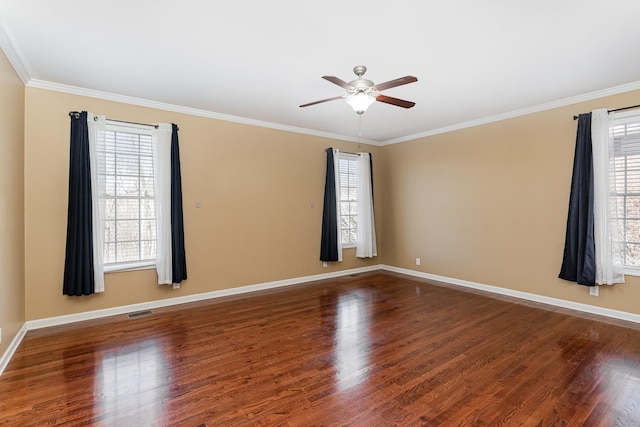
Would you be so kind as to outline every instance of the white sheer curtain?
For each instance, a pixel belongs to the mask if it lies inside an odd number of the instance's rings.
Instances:
[[[357,212],[358,218],[356,256],[362,258],[370,258],[377,255],[377,250],[375,228],[373,199],[372,188],[371,165],[370,153],[358,153],[358,164],[359,168],[357,190]]]
[[[106,120],[105,116],[95,116],[93,113],[87,112],[90,163],[92,202],[92,219],[93,225],[92,229],[93,245],[94,283],[96,293],[104,292],[104,262],[103,253],[104,249],[105,215],[105,205],[104,198],[106,190],[106,183],[100,176],[104,177],[104,171],[106,166],[105,149],[105,140]]]
[[[622,249],[621,240],[617,235],[620,229],[614,219],[617,215],[617,198],[612,195],[611,184],[615,182],[614,154],[613,138],[610,131],[613,121],[613,114],[609,114],[606,109],[592,110],[592,123],[591,127],[592,139],[594,186],[594,231],[596,266],[596,284],[611,285],[615,283],[624,283],[621,251]]]
[[[154,180],[157,247],[156,248],[156,269],[158,277],[158,284],[172,284],[172,250],[171,227],[171,146],[172,124],[159,124],[158,128],[152,131],[152,137],[154,172]]]

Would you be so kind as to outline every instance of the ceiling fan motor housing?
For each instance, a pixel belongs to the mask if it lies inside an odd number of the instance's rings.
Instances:
[[[359,78],[355,80],[348,83],[356,90],[350,91],[352,94],[359,93],[367,93],[371,91],[371,89],[375,84],[371,81],[361,77],[367,72],[367,67],[362,65],[353,67],[353,71]]]

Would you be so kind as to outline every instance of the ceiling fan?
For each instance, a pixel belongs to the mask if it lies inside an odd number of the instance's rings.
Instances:
[[[401,85],[415,82],[419,79],[413,76],[407,76],[378,84],[374,84],[373,82],[362,77],[367,70],[366,66],[359,65],[354,67],[353,71],[356,75],[357,79],[348,83],[334,76],[323,76],[321,77],[347,90],[347,95],[338,96],[316,101],[299,106],[304,107],[339,99],[344,99],[354,110],[359,115],[363,114],[372,103],[377,101],[405,108],[410,108],[414,106],[414,102],[404,100],[379,94],[378,92]]]

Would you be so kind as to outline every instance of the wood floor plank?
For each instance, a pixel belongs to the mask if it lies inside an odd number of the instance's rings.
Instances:
[[[122,316],[28,332],[0,380],[0,426],[66,425],[71,426],[368,426],[635,426],[640,425],[640,326],[464,289],[396,274],[377,272],[154,310],[152,314],[129,319]]]

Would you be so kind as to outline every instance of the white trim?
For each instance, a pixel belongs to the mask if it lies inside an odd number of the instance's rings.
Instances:
[[[104,317],[169,306],[271,289],[372,271],[383,270],[441,282],[445,285],[450,284],[545,304],[640,324],[640,315],[579,303],[488,285],[381,264],[372,266],[283,280],[245,286],[180,297],[123,306],[62,316],[27,321],[22,327],[0,359],[0,375],[1,375],[24,337],[29,330],[37,329]]]
[[[18,348],[24,337],[28,331],[28,328],[25,322],[21,328],[13,339],[5,352],[0,357],[0,374],[1,376]]]
[[[578,311],[636,323],[640,323],[640,315],[632,313],[599,307],[591,305],[564,300],[525,292],[463,280],[426,273],[402,268],[385,265],[379,266],[384,270],[412,276],[436,281],[460,286],[512,297]]]
[[[32,320],[26,322],[27,329],[30,330],[101,318],[109,316],[125,314],[133,312],[187,303],[236,295],[294,285],[309,282],[339,277],[366,272],[381,270],[379,265],[372,266],[301,277],[270,282],[226,289],[221,290],[185,296],[128,305],[61,316]]]
[[[19,77],[26,86],[31,79],[28,65],[24,59],[24,55],[20,55],[5,28],[0,21],[0,48],[4,53]]]
[[[104,273],[120,272],[129,271],[144,270],[151,269],[155,269],[155,260],[147,261],[143,261],[122,263],[112,263],[104,265]]]
[[[509,112],[460,123],[449,126],[415,134],[384,141],[381,145],[389,145],[450,132],[481,125],[526,115],[579,103],[605,97],[640,89],[640,81],[630,83],[626,84],[571,97],[558,100]]]
[[[640,267],[624,266],[624,268],[623,272],[625,275],[636,276],[640,276]]]
[[[616,310],[599,307],[515,290],[437,275],[380,264],[371,266],[276,281],[250,285],[191,295],[122,306],[55,317],[27,321],[25,325],[30,330],[101,318],[109,316],[125,314],[133,312],[236,295],[294,285],[379,270],[383,270],[460,286],[545,304],[632,322],[640,324],[640,315]]]
[[[35,79],[30,79],[25,82],[26,87],[37,88],[112,101],[203,117],[278,130],[353,142],[358,142],[378,146],[384,146],[413,140],[486,124],[592,100],[640,89],[640,81],[634,82],[575,96],[499,114],[410,135],[383,141],[370,140],[349,136],[252,119],[193,108],[100,91]],[[2,47],[2,37],[0,33],[0,47]],[[12,63],[17,70],[16,64]],[[28,74],[24,77],[28,79]]]
[[[627,111],[615,112],[614,115],[615,124],[633,123],[633,122],[637,121],[637,116],[640,116],[640,110],[636,109],[634,109]]]
[[[286,125],[214,112],[210,111],[160,102],[95,90],[34,79],[31,79],[25,86],[36,88],[60,92],[75,95],[83,96],[117,102],[196,116],[243,124],[279,130],[284,131],[353,142],[360,142],[372,145],[381,145],[380,141],[371,140],[350,136],[341,135],[332,133]]]

